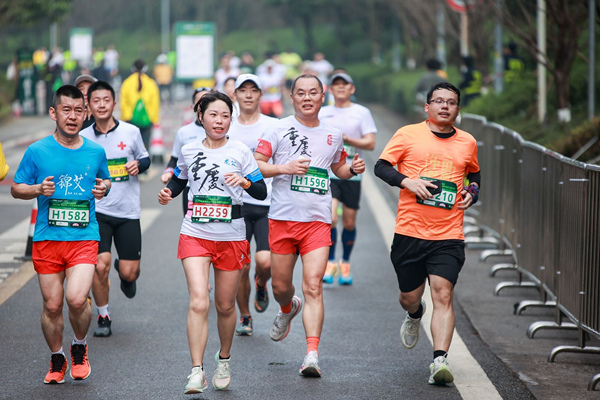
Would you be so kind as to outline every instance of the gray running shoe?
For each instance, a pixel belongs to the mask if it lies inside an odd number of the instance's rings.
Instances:
[[[256,311],[260,313],[264,312],[267,308],[269,304],[269,294],[266,286],[258,286],[256,275],[255,276],[255,287],[256,289],[254,305]]]
[[[253,336],[252,317],[250,316],[242,316],[241,318],[240,316],[239,324],[236,329],[235,334],[238,336]]]
[[[207,389],[208,385],[205,375],[204,370],[200,367],[193,367],[191,373],[188,377],[188,382],[185,387],[184,394],[196,394],[203,393]]]
[[[418,342],[421,318],[417,319],[414,319],[409,316],[407,311],[406,316],[400,330],[401,341],[405,348],[410,349],[414,348]],[[426,310],[426,303],[421,299],[421,304],[423,308],[423,316]]]
[[[93,336],[96,337],[106,337],[111,336],[112,333],[111,328],[111,321],[109,317],[110,316],[103,317],[99,315],[97,323],[98,323],[98,327],[95,330]]]
[[[274,321],[270,331],[270,336],[272,340],[276,341],[280,341],[284,339],[288,334],[290,330],[290,325],[291,321],[300,311],[302,307],[302,302],[300,298],[296,296],[293,296],[292,301],[292,309],[290,313],[286,314],[279,310]]]
[[[439,356],[431,363],[429,367],[430,375],[428,382],[431,385],[444,385],[450,383],[452,383],[454,379],[445,356]]]
[[[318,353],[315,351],[310,351],[305,357],[301,369],[299,370],[299,374],[306,377],[321,377],[321,371],[318,364]]]
[[[230,369],[229,362],[230,364],[230,358],[226,359],[219,359],[220,349],[215,356],[215,360],[217,367],[213,376],[212,381],[213,386],[218,390],[226,390],[229,386],[231,382]]]

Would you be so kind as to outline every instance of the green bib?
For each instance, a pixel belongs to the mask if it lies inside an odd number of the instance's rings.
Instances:
[[[232,217],[232,201],[231,197],[223,196],[195,195],[193,198],[192,213],[191,218],[192,222],[197,223],[220,222],[231,223]]]
[[[90,209],[90,200],[49,199],[48,223],[50,226],[79,228],[84,228],[89,225]]]
[[[291,190],[294,191],[324,195],[328,192],[329,186],[329,178],[327,169],[313,167],[309,167],[307,173],[304,175],[293,175],[291,181]]]

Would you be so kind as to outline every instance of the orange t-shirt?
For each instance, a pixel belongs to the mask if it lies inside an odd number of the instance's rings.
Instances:
[[[428,127],[426,121],[418,124],[408,125],[398,130],[386,146],[380,158],[398,166],[398,171],[411,179],[423,177],[447,181],[449,187],[456,184],[456,194],[453,200],[455,204],[448,209],[417,203],[416,195],[404,188],[400,192],[395,229],[396,233],[421,239],[432,240],[464,239],[463,228],[464,211],[458,209],[456,203],[463,200],[461,195],[464,177],[469,173],[475,173],[479,171],[476,140],[468,133],[456,128],[456,133],[451,137],[446,139],[438,138]],[[443,194],[452,197],[451,192]]]

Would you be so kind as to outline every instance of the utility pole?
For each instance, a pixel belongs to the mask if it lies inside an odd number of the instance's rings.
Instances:
[[[547,95],[546,78],[546,68],[543,62],[544,56],[547,54],[546,49],[546,0],[537,0],[537,45],[539,50],[538,57],[537,71],[538,95],[538,120],[543,123],[546,117],[547,109],[546,99]]]
[[[502,54],[503,47],[502,38],[502,34],[503,34],[499,16],[496,17],[495,36],[495,92],[498,94],[503,91],[504,81],[504,66]],[[501,10],[502,4],[502,0],[496,0],[497,7]]]
[[[589,57],[588,55],[589,60],[588,97],[588,117],[590,121],[594,118],[595,110],[595,35],[595,9],[596,11],[595,0],[589,0],[589,6],[588,10],[589,14]]]
[[[170,48],[170,0],[161,0],[161,48],[164,53],[169,52]]]
[[[446,51],[445,38],[445,20],[444,7],[443,3],[439,3],[437,11],[437,31],[436,54],[436,58],[441,62],[444,69],[447,69]]]
[[[52,22],[50,26],[50,44],[49,51],[52,52],[54,48],[58,47],[58,27],[56,22]]]

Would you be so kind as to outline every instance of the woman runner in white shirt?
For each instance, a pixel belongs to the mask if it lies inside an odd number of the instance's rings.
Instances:
[[[214,296],[218,319],[218,328],[221,347],[215,356],[217,367],[212,380],[213,385],[218,391],[227,389],[231,381],[229,368],[230,352],[236,321],[235,299],[244,264],[249,262],[250,246],[246,239],[245,225],[241,213],[242,196],[244,190],[251,196],[259,200],[265,199],[267,195],[266,185],[251,151],[242,142],[226,137],[231,122],[232,106],[231,100],[222,93],[212,92],[205,95],[200,102],[199,119],[206,132],[206,138],[183,146],[172,178],[166,187],[159,192],[158,199],[160,204],[165,205],[182,192],[189,180],[190,188],[188,199],[190,204],[182,224],[177,255],[182,261],[188,285],[190,303],[187,321],[188,338],[193,367],[184,394],[202,393],[208,387],[203,366],[203,357],[208,337],[208,318],[209,302],[208,283],[211,262],[214,267],[215,291]]]

